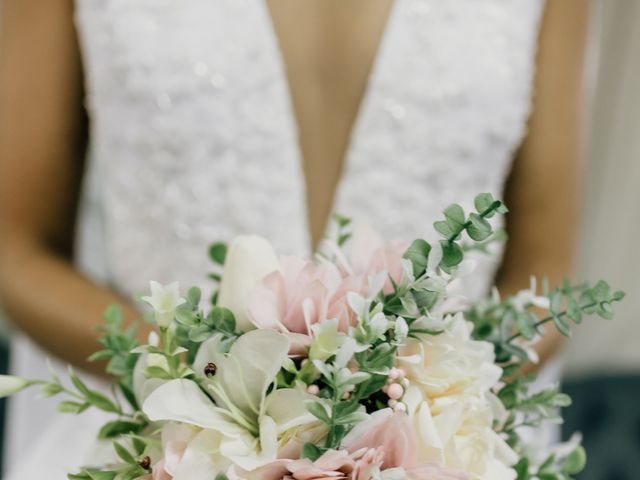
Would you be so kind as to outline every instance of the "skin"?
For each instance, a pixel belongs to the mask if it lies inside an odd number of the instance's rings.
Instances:
[[[102,365],[88,365],[84,359],[95,350],[95,326],[99,324],[105,306],[115,302],[125,305],[125,318],[131,321],[139,316],[126,300],[82,276],[71,264],[72,235],[86,143],[86,119],[82,107],[82,69],[72,18],[71,0],[5,0],[3,4],[0,51],[0,299],[15,323],[35,341],[65,360],[100,373]],[[569,272],[579,202],[580,138],[582,64],[587,20],[587,0],[549,0],[540,39],[534,108],[528,135],[518,153],[505,197],[513,213],[508,222],[510,241],[497,283],[505,295],[528,285],[529,274],[546,275],[553,285]],[[308,184],[309,221],[314,244],[321,237],[331,206],[353,125],[392,2],[385,0],[267,0],[282,51],[300,133],[300,142]],[[558,335],[550,335],[539,345],[542,358],[548,357],[558,345]]]

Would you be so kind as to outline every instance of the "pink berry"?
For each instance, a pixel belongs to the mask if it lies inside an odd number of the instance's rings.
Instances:
[[[350,394],[349,392],[345,392],[342,397],[343,400],[348,400],[350,398]]]
[[[309,394],[316,395],[319,393],[319,388],[317,385],[313,384],[308,386],[307,391]]]
[[[401,398],[404,393],[404,391],[403,387],[399,384],[392,384],[391,386],[390,384],[386,393],[392,399],[397,400]]]
[[[382,387],[382,391],[383,393],[387,393],[388,391],[389,386],[390,385],[386,384]]]
[[[397,379],[399,376],[399,370],[396,368],[394,367],[389,370],[388,377],[393,380]]]
[[[390,408],[394,408],[398,404],[397,400],[391,399],[388,401],[388,405]]]

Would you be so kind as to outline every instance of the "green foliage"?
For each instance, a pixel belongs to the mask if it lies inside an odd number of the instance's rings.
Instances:
[[[336,242],[338,246],[344,245],[351,237],[351,232],[348,230],[351,225],[351,218],[338,214],[334,214],[332,217],[337,227],[337,235]]]
[[[124,331],[123,326],[123,318],[121,306],[113,305],[105,311],[104,318],[106,323],[106,327],[101,327],[97,330],[103,335],[97,341],[103,348],[89,357],[89,361],[108,361],[106,371],[115,378],[118,388],[134,410],[139,408],[131,392],[133,388],[133,373],[139,354],[132,352],[139,344],[137,337],[137,325],[133,324]]]
[[[505,205],[500,201],[494,200],[491,194],[483,193],[476,196],[474,203],[476,211],[466,215],[463,208],[457,204],[453,204],[446,208],[444,212],[445,220],[434,222],[434,229],[446,239],[441,242],[443,254],[440,266],[447,272],[461,263],[464,257],[464,248],[459,242],[464,232],[475,242],[482,242],[488,240],[494,233],[493,226],[486,220],[498,213],[503,214],[508,211]]]
[[[305,402],[305,406],[309,412],[329,427],[329,431],[324,445],[325,449],[337,448],[344,437],[353,426],[367,418],[367,414],[360,402],[379,389],[379,385],[375,390],[371,389],[371,381],[374,375],[362,371],[352,372],[347,368],[326,364],[316,360],[313,365],[320,371],[325,388],[322,390],[320,398]]]
[[[218,265],[223,266],[225,262],[228,249],[227,244],[220,242],[212,244],[209,248],[209,256],[212,261]]]
[[[428,263],[428,259],[431,248],[428,242],[422,239],[415,239],[405,253],[404,252],[403,258],[410,260],[413,267],[413,275],[417,278],[425,274]]]

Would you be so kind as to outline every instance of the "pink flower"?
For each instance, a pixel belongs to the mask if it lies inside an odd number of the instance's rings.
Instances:
[[[344,450],[330,450],[326,452],[314,462],[307,459],[296,460],[287,464],[287,469],[289,474],[283,477],[298,480],[313,480],[326,478],[337,479],[349,479],[355,468],[356,464],[355,460]]]
[[[337,318],[341,320],[341,330],[346,331],[349,320],[346,304],[346,292],[358,288],[360,280],[352,278],[343,278],[335,264],[326,262],[318,264],[295,257],[288,257],[283,260],[281,269],[266,276],[261,283],[249,293],[249,317],[256,327],[277,330],[288,335],[292,343],[292,354],[304,354],[304,348],[311,343],[312,333],[311,326],[329,318]]]
[[[409,245],[402,241],[394,241],[386,242],[376,231],[366,224],[360,224],[355,226],[349,243],[348,258],[344,257],[339,248],[334,244],[326,243],[328,247],[336,257],[336,263],[344,269],[349,276],[365,277],[382,273],[386,273],[386,281],[384,285],[385,294],[393,292],[393,286],[389,276],[397,283],[401,281],[403,274],[402,257]]]
[[[418,440],[409,417],[403,412],[394,412],[390,409],[383,409],[372,414],[369,418],[352,429],[342,442],[342,446],[354,455],[365,449],[374,450],[380,454],[382,459],[380,466],[381,471],[394,468],[403,468],[411,480],[467,480],[468,476],[462,472],[451,471],[433,463],[423,464],[417,464],[417,450]]]
[[[374,413],[366,420],[355,427],[343,440],[342,446],[350,452],[355,452],[363,448],[381,448],[384,452],[384,461],[382,465],[383,469],[412,466],[416,464],[418,440],[409,417],[403,412],[394,412],[389,409],[384,409]]]

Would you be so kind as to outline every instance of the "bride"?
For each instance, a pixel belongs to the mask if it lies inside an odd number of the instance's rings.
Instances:
[[[496,282],[504,294],[527,285],[530,274],[547,274],[554,283],[569,271],[577,211],[582,62],[587,1],[574,0],[479,0],[75,0],[7,0],[3,1],[0,102],[0,289],[3,304],[20,331],[12,345],[13,372],[30,377],[47,377],[46,356],[98,372],[102,367],[84,362],[95,347],[95,328],[106,305],[120,301],[130,322],[140,315],[129,300],[152,280],[207,287],[206,245],[251,231],[266,235],[282,253],[309,251],[322,238],[332,210],[376,226],[385,237],[423,235],[446,205],[457,200],[468,204],[476,193],[486,191],[505,197],[514,214],[507,226],[510,237]],[[27,392],[11,404],[7,448],[11,480],[61,479],[87,459],[99,418],[88,412],[79,417],[54,417],[51,402],[31,399]],[[486,294],[500,263],[497,257],[481,260],[465,288],[471,297]],[[558,338],[551,336],[539,348],[543,361],[553,353]]]

